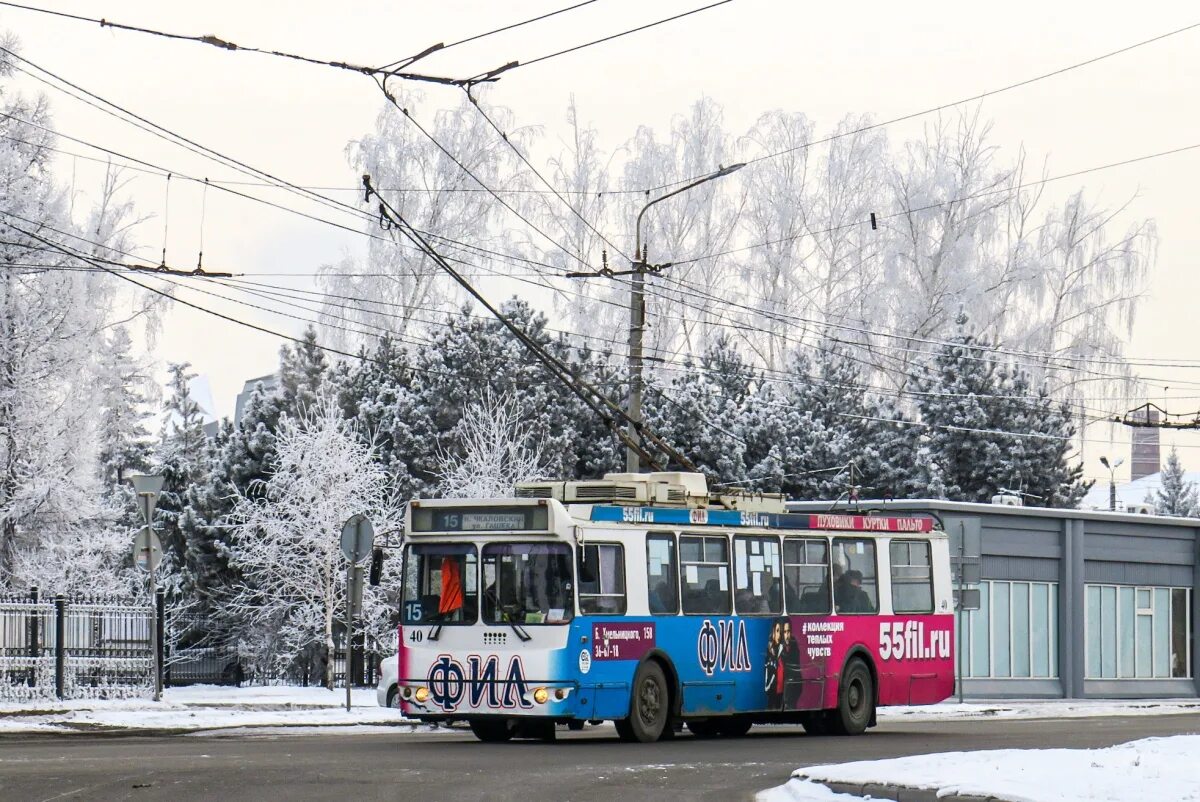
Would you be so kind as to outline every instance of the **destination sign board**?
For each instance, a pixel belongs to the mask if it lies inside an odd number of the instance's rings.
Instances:
[[[411,509],[411,532],[473,532],[544,531],[549,528],[548,508],[543,505],[532,506],[460,507],[431,507],[414,505]]]

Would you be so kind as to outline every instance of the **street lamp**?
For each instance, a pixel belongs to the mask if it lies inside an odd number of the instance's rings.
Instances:
[[[1115,472],[1124,462],[1124,457],[1118,458],[1110,464],[1110,462],[1106,456],[1100,456],[1100,462],[1110,471],[1110,492],[1109,496],[1110,502],[1110,511],[1116,511],[1116,495]]]
[[[710,181],[724,177],[744,167],[746,163],[738,163],[726,167],[646,203],[637,216],[635,228],[635,250],[631,267],[630,326],[628,364],[630,379],[628,402],[629,423],[628,428],[630,442],[626,448],[626,471],[632,473],[640,472],[640,459],[635,447],[641,441],[637,429],[642,416],[643,372],[643,340],[645,324],[645,310],[644,289],[646,272],[667,266],[663,265],[652,268],[647,264],[641,231],[643,217],[652,206]]]

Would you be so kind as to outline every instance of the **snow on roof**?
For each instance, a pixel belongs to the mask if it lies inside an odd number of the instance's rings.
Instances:
[[[1118,482],[1116,488],[1117,509],[1122,509],[1131,504],[1144,504],[1148,494],[1156,494],[1162,486],[1162,473],[1158,472],[1129,482]],[[1095,509],[1108,510],[1110,500],[1110,487],[1108,481],[1098,480],[1080,502],[1081,509]],[[1200,488],[1200,471],[1189,471],[1184,474],[1184,483],[1192,483]]]

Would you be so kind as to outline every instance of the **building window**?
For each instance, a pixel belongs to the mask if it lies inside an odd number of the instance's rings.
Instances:
[[[958,616],[959,648],[963,650],[963,676],[970,678],[1054,678],[1058,676],[1057,641],[1057,583],[1025,582],[986,580],[980,584],[980,610],[959,612]]]
[[[579,600],[580,612],[584,614],[624,614],[626,610],[624,561],[622,545],[616,544],[589,544],[580,547],[578,564]]]
[[[1086,678],[1091,679],[1158,679],[1191,677],[1191,590],[1187,588],[1141,587],[1089,584],[1086,588]]]

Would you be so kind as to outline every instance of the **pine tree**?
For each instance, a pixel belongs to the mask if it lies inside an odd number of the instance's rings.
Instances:
[[[966,315],[959,315],[957,335],[937,352],[918,385],[921,395],[918,406],[929,456],[944,484],[947,499],[984,502],[1004,489],[1024,493],[1045,506],[1074,507],[1090,486],[1081,481],[1082,465],[1070,465],[1072,438],[1076,432],[1069,407],[1054,401],[1044,387],[1034,390],[1028,377],[1014,366],[997,363],[992,345],[969,332]]]
[[[1146,499],[1155,505],[1157,514],[1185,517],[1200,517],[1200,502],[1196,485],[1185,480],[1185,472],[1178,455],[1177,449],[1173,447],[1168,456],[1165,468],[1161,472],[1161,487]]]
[[[100,357],[97,380],[97,392],[99,407],[99,423],[98,427],[100,479],[110,489],[122,487],[129,473],[146,471],[149,467],[151,450],[150,435],[145,423],[150,414],[145,407],[146,399],[139,386],[147,379],[140,366],[136,364],[131,354],[132,341],[124,326],[116,328],[106,341],[106,347]]]
[[[176,594],[189,592],[195,588],[195,578],[190,570],[187,557],[188,547],[186,531],[190,492],[210,474],[216,458],[204,430],[203,412],[190,393],[189,383],[197,375],[189,371],[190,363],[172,363],[169,367],[169,391],[161,434],[155,458],[158,471],[164,475],[164,486],[158,501],[156,517],[161,523],[160,531],[164,550],[164,575],[169,592]]]

